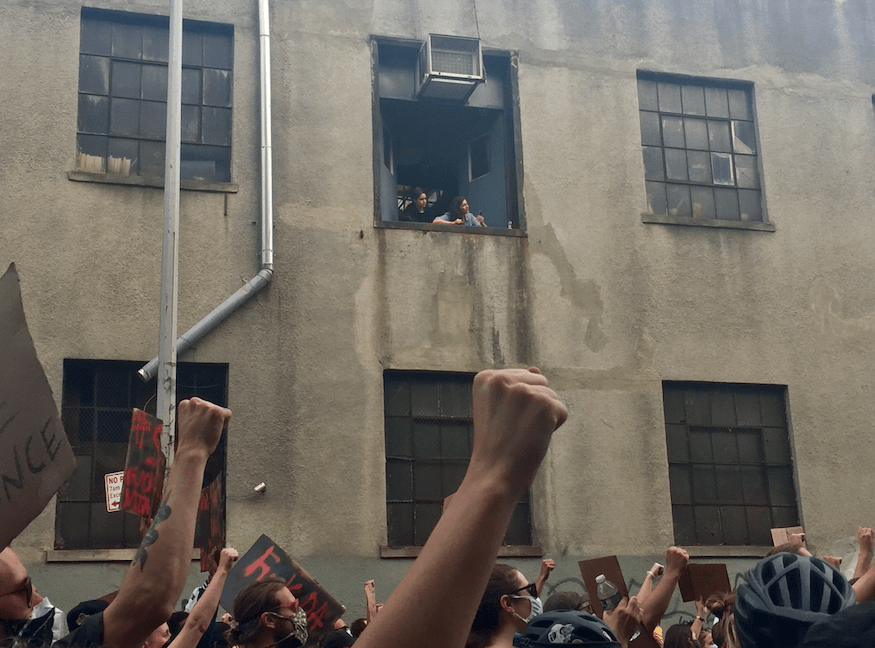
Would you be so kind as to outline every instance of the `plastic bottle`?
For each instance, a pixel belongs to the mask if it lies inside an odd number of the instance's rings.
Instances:
[[[604,574],[601,574],[596,577],[597,589],[597,596],[602,604],[604,611],[614,610],[620,602],[622,597],[618,589],[614,584],[607,580]]]

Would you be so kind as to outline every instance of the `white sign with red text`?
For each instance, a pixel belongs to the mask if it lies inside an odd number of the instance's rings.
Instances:
[[[107,511],[110,512],[120,511],[121,497],[124,481],[124,471],[110,473],[105,475],[106,502]]]

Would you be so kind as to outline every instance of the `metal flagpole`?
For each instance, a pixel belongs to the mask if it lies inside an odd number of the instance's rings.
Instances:
[[[160,312],[159,368],[157,390],[157,415],[163,422],[162,449],[167,459],[167,469],[172,463],[175,431],[177,308],[178,276],[178,244],[180,193],[180,180],[182,61],[182,0],[170,0],[170,36],[169,41],[166,146],[164,185],[164,222]]]

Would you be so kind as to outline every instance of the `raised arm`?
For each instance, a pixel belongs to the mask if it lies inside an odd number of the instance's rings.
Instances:
[[[474,441],[470,463],[461,485],[443,514],[419,556],[372,622],[356,642],[357,648],[460,648],[464,645],[503,537],[517,501],[531,484],[547,449],[552,434],[566,419],[567,411],[538,370],[483,371],[475,377],[473,392],[474,416]]]
[[[653,632],[667,609],[676,586],[687,565],[689,559],[688,552],[678,547],[674,546],[667,549],[664,575],[647,598],[642,615],[642,624],[649,632]]]
[[[364,586],[366,599],[366,619],[368,624],[370,624],[377,613],[377,604],[375,592],[375,581],[372,579],[365,582]]]
[[[703,624],[708,613],[708,609],[705,604],[704,599],[701,597],[695,601],[696,611],[696,616],[691,625],[692,634],[694,640],[698,640]]]
[[[194,648],[214,621],[220,598],[227,576],[238,557],[237,549],[226,548],[221,550],[218,566],[203,594],[194,606],[179,633],[170,644],[169,648]]]
[[[169,618],[182,591],[191,561],[195,522],[204,468],[208,457],[217,446],[223,427],[230,417],[230,411],[197,398],[180,402],[178,409],[178,445],[166,487],[164,499],[123,580],[118,595],[103,613],[104,645],[113,648],[140,648],[151,632]]]
[[[537,592],[539,597],[540,597],[544,586],[550,574],[555,567],[555,563],[553,559],[546,558],[542,560],[540,572],[535,582]]]
[[[866,527],[858,527],[857,533],[858,549],[858,557],[853,577],[854,579],[858,579],[868,572],[873,560],[873,554],[875,554],[875,535],[872,528]]]
[[[646,572],[644,579],[637,595],[639,603],[642,607],[646,607],[649,598],[652,592],[654,580],[663,573],[664,569],[663,565],[655,561],[651,569]]]

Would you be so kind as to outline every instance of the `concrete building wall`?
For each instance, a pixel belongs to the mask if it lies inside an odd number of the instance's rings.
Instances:
[[[276,275],[269,287],[191,351],[185,360],[229,363],[228,542],[245,550],[262,532],[271,536],[351,609],[350,620],[363,613],[361,583],[372,576],[385,597],[410,563],[378,558],[386,539],[382,374],[385,369],[472,371],[494,367],[538,365],[567,403],[572,416],[558,433],[532,490],[536,541],[560,564],[549,585],[578,577],[576,560],[617,553],[629,578],[638,578],[673,540],[662,400],[663,379],[787,385],[801,519],[816,549],[824,553],[873,518],[870,429],[874,415],[871,346],[875,335],[871,209],[875,135],[872,3],[861,0],[601,1],[477,2],[450,0],[428,3],[283,0],[272,5]],[[64,358],[150,359],[157,350],[162,194],[158,189],[76,182],[66,176],[75,167],[80,6],[79,0],[11,0],[0,6],[0,107],[5,148],[0,156],[0,264],[17,263],[30,328],[59,404]],[[372,35],[421,40],[430,32],[480,37],[484,47],[516,53],[526,238],[375,228]],[[636,79],[638,69],[753,82],[764,203],[775,233],[642,223],[645,200]],[[185,17],[234,24],[233,193],[183,192],[180,241],[180,332],[196,322],[258,270],[259,130],[257,8],[253,2],[188,0]],[[53,505],[15,543],[40,589],[67,608],[118,583],[125,565],[101,563],[45,564],[42,551],[53,548]],[[129,12],[166,13],[165,2],[141,0],[124,4]],[[749,555],[729,559],[731,576],[751,563]],[[512,560],[534,579],[538,559]],[[262,498],[250,494],[260,480],[269,484]],[[117,9],[116,3],[98,0],[86,6]]]

